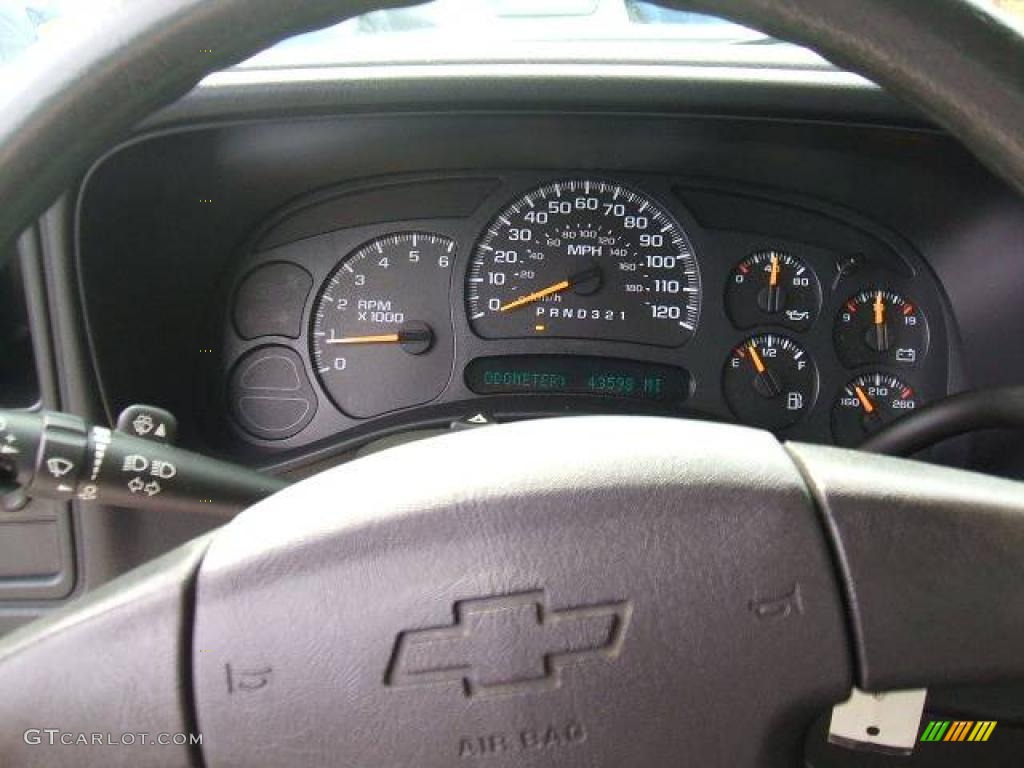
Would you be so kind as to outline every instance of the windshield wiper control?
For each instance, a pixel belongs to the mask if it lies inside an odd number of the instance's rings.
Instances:
[[[103,427],[89,427],[80,417],[58,412],[38,412],[0,411],[0,492],[61,501],[80,500],[130,508],[209,512],[230,516],[287,486],[286,481],[240,466],[187,451],[161,441],[142,438]]]

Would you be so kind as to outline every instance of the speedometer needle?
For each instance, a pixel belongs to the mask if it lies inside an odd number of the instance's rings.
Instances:
[[[600,269],[593,267],[574,274],[561,281],[504,304],[499,307],[498,311],[505,312],[534,302],[556,293],[562,292],[579,284],[600,276]]]

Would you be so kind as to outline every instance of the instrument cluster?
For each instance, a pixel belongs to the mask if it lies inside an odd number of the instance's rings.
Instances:
[[[263,447],[295,448],[418,425],[440,425],[461,419],[498,420],[550,413],[620,411],[730,420],[771,430],[782,437],[854,445],[928,400],[946,395],[949,348],[944,297],[923,259],[899,238],[852,213],[777,193],[662,177],[514,172],[490,176],[390,179],[318,196],[282,212],[249,244],[230,283],[224,357],[218,374],[233,437]],[[436,196],[437,216],[402,216],[418,189]],[[330,211],[346,205],[348,227],[331,228]],[[350,224],[363,199],[366,205],[365,223]]]

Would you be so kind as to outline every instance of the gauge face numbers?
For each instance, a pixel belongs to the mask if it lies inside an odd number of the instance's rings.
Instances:
[[[840,360],[848,367],[879,364],[900,368],[913,367],[920,363],[927,352],[929,340],[927,320],[919,307],[894,291],[877,288],[862,291],[845,302],[837,317],[834,332],[835,347]]]
[[[366,418],[429,401],[441,393],[449,379],[453,362],[453,340],[450,304],[450,275],[455,252],[453,240],[438,235],[409,232],[379,237],[356,250],[335,268],[320,291],[312,316],[311,343],[314,366],[322,385],[335,404],[351,417]]]
[[[730,408],[741,423],[777,431],[793,425],[803,418],[813,404],[817,394],[817,372],[813,361],[801,346],[788,337],[770,333],[749,337],[733,350],[726,362],[723,379],[723,391]]]
[[[736,265],[730,274],[726,291],[726,309],[734,325],[742,329],[768,324],[780,325],[796,331],[804,331],[811,327],[821,308],[821,288],[816,274],[804,261],[786,252],[774,250],[764,250],[753,253]]]
[[[832,416],[833,433],[837,443],[847,446],[856,446],[883,427],[919,408],[919,401],[913,389],[896,376],[878,371],[858,376],[844,387],[833,407]]]
[[[669,213],[649,198],[615,183],[593,180],[570,180],[550,184],[528,193],[509,205],[493,220],[476,247],[467,277],[467,313],[474,332],[486,338],[555,337],[620,341],[672,347],[688,342],[696,329],[700,313],[701,285],[697,262],[685,232]]]

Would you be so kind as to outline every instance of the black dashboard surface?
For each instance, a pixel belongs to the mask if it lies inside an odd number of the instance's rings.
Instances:
[[[250,122],[156,133],[123,146],[98,164],[87,179],[78,207],[79,266],[92,347],[109,411],[140,400],[160,404],[183,416],[182,443],[268,466],[297,467],[403,428],[446,425],[477,414],[503,418],[554,412],[658,412],[744,422],[722,390],[726,359],[752,335],[773,333],[795,341],[814,362],[817,377],[802,419],[777,431],[784,437],[819,442],[834,441],[833,404],[856,375],[876,370],[899,377],[922,403],[971,385],[991,385],[1019,379],[1024,360],[996,352],[992,329],[1016,323],[1014,307],[991,302],[990,295],[1012,290],[1015,277],[999,278],[1001,259],[1022,227],[1018,203],[956,144],[929,129],[713,117],[580,114],[415,114]],[[551,182],[597,180],[637,190],[664,208],[689,237],[700,269],[702,306],[694,337],[677,347],[575,338],[487,338],[472,329],[466,301],[467,273],[481,237],[503,208],[524,193]],[[314,358],[311,334],[323,283],[354,251],[376,239],[402,233],[436,234],[454,244],[447,295],[436,299],[451,315],[451,344],[431,348],[444,356],[445,380],[419,402],[361,411],[330,395]],[[467,366],[497,356],[553,355],[668,366],[688,376],[688,396],[667,402],[576,392],[479,394],[466,383]],[[741,328],[727,310],[725,286],[742,259],[768,251],[795,256],[818,276],[823,304],[809,327],[795,330],[773,321]],[[849,298],[884,287],[922,311],[928,326],[927,354],[908,366],[844,364],[835,347],[835,324]],[[249,422],[239,406],[241,366],[262,350],[291,361],[306,408],[298,430],[263,430]],[[269,264],[293,264],[292,278],[245,284],[255,268]],[[290,317],[286,331],[263,322],[270,317]],[[252,293],[240,326],[237,302]],[[386,388],[386,370],[375,386]]]

